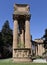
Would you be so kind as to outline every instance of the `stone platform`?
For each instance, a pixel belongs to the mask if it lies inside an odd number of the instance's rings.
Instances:
[[[17,62],[21,62],[32,61],[31,59],[31,55],[29,54],[31,54],[31,50],[28,48],[18,48],[13,50],[15,50],[15,57],[13,57],[13,61]]]

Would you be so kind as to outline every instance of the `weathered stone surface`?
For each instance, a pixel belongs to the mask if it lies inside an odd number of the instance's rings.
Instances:
[[[14,25],[13,36],[13,57],[15,57],[15,53],[14,49],[18,47],[17,46],[18,40],[17,42],[18,38],[18,21],[16,20],[14,20]]]
[[[27,19],[25,22],[25,48],[31,48],[31,43],[30,32],[30,23]]]
[[[30,31],[30,21],[29,23],[31,15],[29,13],[29,6],[28,5],[20,4],[15,4],[14,9],[13,19],[14,21],[14,26],[13,39],[13,61],[19,62],[20,61],[31,61],[31,44]],[[17,45],[21,44],[20,45],[20,46]]]
[[[36,55],[41,56],[42,56],[45,51],[45,49],[43,45],[45,44],[43,42],[45,41],[41,39],[36,39],[34,40],[36,45],[37,45],[35,49],[36,49]]]
[[[19,14],[26,13],[24,12],[29,13],[30,7],[29,9],[29,5],[25,4],[15,4],[14,7],[14,13],[17,14],[16,12],[18,12],[18,14]],[[22,13],[20,13],[20,12],[21,12]]]

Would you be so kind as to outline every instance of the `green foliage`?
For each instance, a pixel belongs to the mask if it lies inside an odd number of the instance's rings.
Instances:
[[[2,55],[3,47],[2,35],[0,31],[0,57]]]
[[[2,57],[6,58],[7,57],[11,56],[12,52],[12,48],[13,38],[13,34],[12,30],[9,25],[9,21],[7,20],[4,24],[0,33],[0,49]]]
[[[0,60],[0,65],[47,65],[47,63],[38,63],[26,62],[17,62],[17,63],[12,61],[12,59],[7,59],[5,60]]]
[[[0,45],[1,47],[3,42],[2,39],[2,33],[0,31]]]
[[[45,29],[45,33],[42,38],[44,38],[44,48],[47,49],[47,29]]]
[[[4,45],[8,45],[6,44],[12,45],[12,40],[13,40],[12,36],[13,36],[12,30],[9,25],[9,23],[10,22],[6,21],[3,26],[1,31],[2,35],[2,38]]]
[[[4,61],[0,61],[0,65],[47,65],[47,63],[38,63],[26,62],[21,62],[15,63],[9,60],[10,61],[6,61],[2,60]]]

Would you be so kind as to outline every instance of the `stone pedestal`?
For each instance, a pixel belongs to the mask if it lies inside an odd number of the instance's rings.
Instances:
[[[13,50],[15,50],[15,58],[14,56],[13,61],[20,62],[28,62],[26,61],[31,62],[31,55],[30,57],[31,50],[27,48],[18,48]]]

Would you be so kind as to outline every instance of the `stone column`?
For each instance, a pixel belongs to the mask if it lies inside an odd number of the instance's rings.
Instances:
[[[45,51],[45,49],[43,45],[42,44],[43,54]]]
[[[21,48],[24,48],[24,30],[22,30],[22,34],[20,35],[21,39]]]
[[[38,45],[38,56],[39,54],[39,43]]]
[[[38,50],[36,45],[36,56],[38,55],[38,51],[37,50]]]
[[[25,48],[31,48],[31,44],[30,33],[30,23],[28,17],[27,18],[25,22]]]
[[[18,36],[18,21],[16,20],[14,20],[14,26],[13,37],[13,47],[16,48],[17,48]]]
[[[18,39],[18,22],[15,18],[14,23],[14,25],[13,36],[13,57],[15,57],[15,50],[14,49],[18,48],[17,47]]]
[[[38,44],[38,55],[41,56],[42,56],[42,45],[40,44]]]
[[[42,56],[43,52],[43,48],[41,43],[40,45],[40,51],[41,51],[40,55]]]

